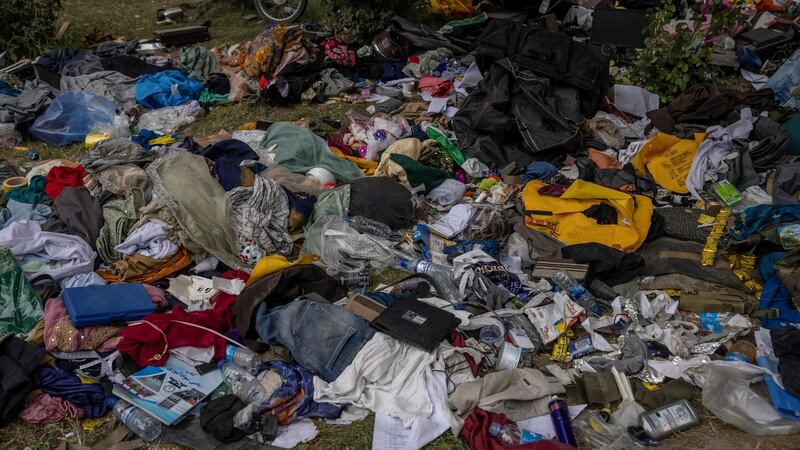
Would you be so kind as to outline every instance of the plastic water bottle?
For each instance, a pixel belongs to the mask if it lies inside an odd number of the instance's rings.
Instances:
[[[602,316],[602,311],[593,295],[582,285],[578,281],[573,278],[570,273],[562,269],[560,269],[553,274],[553,281],[567,294],[577,303],[596,316]]]
[[[346,273],[340,276],[339,276],[338,280],[341,285],[345,287],[358,286],[369,286],[371,278],[369,271],[365,270],[365,271],[356,272],[352,273]]]
[[[502,442],[504,446],[515,446],[535,442],[542,439],[542,435],[525,430],[520,430],[516,423],[511,423],[504,425],[502,425],[494,421],[489,428],[490,435],[497,437]]]
[[[399,264],[402,269],[415,273],[428,274],[438,285],[438,295],[442,298],[452,303],[456,304],[461,303],[462,297],[452,278],[452,272],[449,268],[423,260],[415,259],[400,258]]]
[[[221,368],[224,381],[229,387],[232,393],[242,400],[246,404],[263,402],[269,395],[264,390],[257,377],[251,374],[247,369],[232,363],[225,363]]]
[[[259,355],[246,348],[228,344],[226,348],[225,358],[227,363],[233,363],[252,372],[256,370],[261,363]]]
[[[381,222],[361,216],[355,216],[353,217],[345,217],[345,221],[353,228],[360,233],[365,234],[369,234],[387,239],[392,233],[391,227]]]
[[[126,426],[133,433],[148,443],[156,440],[160,435],[162,431],[162,423],[139,408],[121,399],[114,397],[109,397],[109,402],[112,406],[115,417]]]

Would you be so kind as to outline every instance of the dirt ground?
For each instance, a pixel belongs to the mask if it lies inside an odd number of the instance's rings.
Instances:
[[[115,2],[104,0],[63,0],[64,8],[61,21],[70,21],[70,27],[59,45],[76,47],[87,26],[95,26],[115,35],[142,38],[151,37],[155,24],[156,9],[181,3],[156,0],[126,0]],[[342,119],[353,106],[340,104],[276,108],[257,103],[240,103],[215,107],[206,117],[180,130],[178,134],[200,136],[216,133],[223,128],[231,132],[244,122],[258,120],[272,121],[308,119],[314,122],[323,117]],[[796,436],[758,437],[747,434],[717,419],[703,407],[698,394],[692,401],[701,417],[701,425],[663,441],[659,447],[663,449],[800,449],[800,439]],[[18,420],[0,430],[0,449],[30,450],[47,450],[55,448],[64,440],[90,446],[100,440],[117,426],[112,416],[97,421],[79,422],[71,420],[44,426],[30,425]],[[210,47],[221,43],[237,41],[255,36],[264,24],[256,21],[243,20],[243,16],[252,14],[251,10],[242,8],[229,0],[219,0],[202,18],[212,20],[210,31],[213,40],[203,45]],[[296,447],[301,450],[359,450],[371,448],[374,418],[370,416],[366,419],[348,426],[331,426],[317,420],[320,434],[313,442]],[[85,151],[80,144],[59,148],[50,147],[39,142],[24,143],[36,148],[43,159],[56,158],[80,159]],[[425,448],[431,450],[469,450],[468,444],[448,432]],[[21,165],[25,162],[24,153],[12,150],[0,150],[0,157]],[[318,0],[312,0],[306,18],[319,19]],[[151,449],[172,449],[178,447],[156,443]],[[391,274],[378,275],[377,282],[391,278]],[[582,448],[591,448],[579,433]]]

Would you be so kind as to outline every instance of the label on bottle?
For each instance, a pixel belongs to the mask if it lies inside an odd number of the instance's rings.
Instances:
[[[127,424],[129,418],[135,409],[135,406],[130,406],[124,410],[121,414],[120,417],[120,421],[125,424]]]
[[[694,420],[694,414],[684,402],[669,406],[661,410],[652,413],[647,416],[653,425],[655,430],[659,436],[668,434],[684,426],[693,424]]]
[[[574,341],[569,344],[569,349],[570,353],[573,358],[577,358],[591,353],[595,351],[592,343],[591,336],[586,336],[582,338]]]
[[[409,270],[415,273],[428,273],[430,265],[429,261],[419,260],[412,260],[401,258],[399,262],[401,267]]]
[[[498,370],[514,369],[518,367],[522,352],[521,349],[508,342],[503,342],[498,358],[498,361],[494,367]]]
[[[233,358],[237,348],[236,346],[229,344],[226,347],[225,356],[225,360],[230,363],[233,362]]]
[[[414,272],[426,274],[429,273],[431,263],[427,261],[420,260],[416,265],[414,268]]]
[[[570,297],[576,301],[580,301],[581,300],[587,295],[587,291],[584,287],[580,285],[577,285],[572,288],[568,292]]]

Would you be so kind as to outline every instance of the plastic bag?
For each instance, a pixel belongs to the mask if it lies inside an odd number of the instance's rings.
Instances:
[[[161,134],[171,134],[178,130],[179,127],[193,122],[204,113],[198,101],[193,100],[183,105],[168,107],[153,110],[142,114],[139,120],[139,128],[154,131]]]
[[[596,410],[587,409],[582,413],[572,422],[575,429],[580,431],[592,448],[603,450],[640,449],[645,447],[632,439],[625,429],[609,423],[604,420]]]
[[[791,421],[783,418],[777,411],[769,399],[761,396],[751,388],[751,384],[762,381],[765,371],[756,366],[742,362],[717,362],[705,365],[705,375],[702,393],[702,402],[705,407],[720,419],[744,431],[757,436],[786,435],[800,432],[800,421]]]
[[[349,130],[356,139],[366,144],[361,155],[361,157],[371,161],[376,161],[378,153],[384,150],[398,140],[410,134],[410,127],[407,122],[403,117],[398,115],[393,118],[389,118],[378,115],[371,118],[367,118],[353,112],[349,112],[348,117],[350,120]]]
[[[300,253],[302,255],[315,254],[321,256],[318,264],[324,267],[329,274],[347,273],[358,272],[375,268],[384,268],[396,262],[397,257],[392,249],[391,241],[368,234],[361,234],[351,227],[340,216],[326,216],[315,222],[306,232],[307,237]]]
[[[20,133],[16,129],[15,123],[0,123],[0,148],[11,148],[21,143],[21,137]]]
[[[108,135],[110,139],[119,138],[128,138],[131,136],[130,129],[130,121],[127,115],[123,113],[115,116],[114,121],[110,124],[101,124],[97,127],[91,130],[92,133],[100,133]]]
[[[573,324],[577,322],[584,309],[561,291],[553,296],[553,302],[542,306],[538,306],[524,309],[525,313],[531,322],[535,327],[544,344],[548,344],[557,338]],[[537,298],[536,297],[528,304],[538,304]]]
[[[95,95],[80,91],[67,91],[57,96],[50,105],[34,122],[29,131],[36,138],[52,146],[63,146],[73,142],[83,142],[86,135],[104,126],[113,126],[116,115],[116,104],[111,100]]]
[[[43,309],[40,301],[18,264],[13,254],[6,248],[0,246],[0,336],[12,334],[26,335],[43,317]]]

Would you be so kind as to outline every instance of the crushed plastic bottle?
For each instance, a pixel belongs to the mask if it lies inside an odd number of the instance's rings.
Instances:
[[[225,356],[226,362],[235,364],[250,371],[251,373],[257,369],[261,363],[260,358],[257,354],[246,348],[228,344],[226,348]]]
[[[595,316],[602,316],[602,311],[593,295],[582,285],[578,281],[573,278],[570,273],[562,269],[560,269],[553,274],[553,281],[577,303]]]
[[[515,446],[535,442],[544,438],[541,434],[535,433],[525,430],[520,430],[517,424],[512,422],[508,424],[502,425],[494,421],[489,428],[490,435],[497,437],[505,446]]]
[[[225,382],[230,387],[231,392],[247,404],[266,400],[268,393],[264,391],[256,376],[252,375],[248,370],[234,363],[226,363],[221,368]]]
[[[400,258],[399,264],[402,269],[415,273],[428,274],[438,284],[437,289],[438,295],[442,298],[454,304],[460,304],[463,298],[453,280],[452,270],[446,267],[423,260]]]
[[[353,228],[360,233],[364,234],[368,234],[384,238],[387,238],[393,233],[390,227],[384,223],[361,216],[354,216],[352,217],[345,217],[345,221]]]

